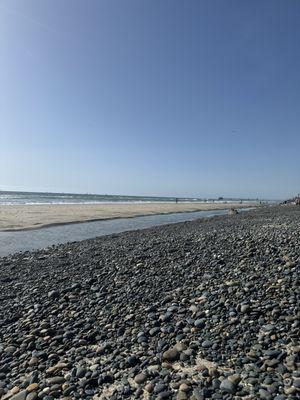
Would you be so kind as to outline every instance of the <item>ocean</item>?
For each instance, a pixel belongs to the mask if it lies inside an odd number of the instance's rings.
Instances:
[[[22,205],[45,204],[87,204],[110,203],[142,203],[165,202],[175,202],[176,198],[174,197],[162,197],[140,196],[109,195],[89,194],[52,193],[32,192],[22,192],[0,191],[0,205]],[[204,202],[208,201],[223,202],[227,202],[240,201],[240,199],[225,199],[221,198],[217,199],[207,199],[182,197],[177,199],[180,202]],[[249,201],[249,199],[242,199],[245,200]]]

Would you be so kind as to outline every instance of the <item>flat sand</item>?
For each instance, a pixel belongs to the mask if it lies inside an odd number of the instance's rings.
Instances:
[[[0,205],[0,231],[13,231],[20,230],[35,229],[47,226],[100,220],[120,218],[125,218],[158,214],[214,210],[247,207],[253,207],[253,203],[249,204],[245,203],[241,204],[225,203],[186,203],[138,203],[98,204],[70,204],[48,205]]]

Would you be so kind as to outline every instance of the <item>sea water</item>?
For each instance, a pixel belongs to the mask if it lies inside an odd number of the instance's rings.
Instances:
[[[173,197],[145,196],[136,196],[100,194],[81,194],[59,193],[26,192],[16,192],[0,191],[0,205],[20,205],[43,204],[87,204],[110,203],[138,203],[169,202],[175,202],[177,198]],[[225,203],[241,201],[241,199],[225,199],[221,198],[217,199],[181,197],[177,199],[180,202],[208,202]],[[242,199],[248,202],[250,199]]]

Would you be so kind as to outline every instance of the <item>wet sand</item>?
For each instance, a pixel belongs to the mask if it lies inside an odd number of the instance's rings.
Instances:
[[[4,205],[0,206],[0,231],[8,231],[34,229],[48,226],[83,222],[108,219],[123,218],[160,214],[214,210],[247,207],[253,207],[253,203],[233,204],[213,203],[139,203],[121,203],[116,204],[70,204],[48,205]]]

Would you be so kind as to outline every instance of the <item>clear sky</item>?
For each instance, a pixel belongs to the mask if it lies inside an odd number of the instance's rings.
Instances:
[[[179,0],[0,0],[0,189],[106,193],[118,194],[193,196],[234,196],[274,198],[285,198],[300,192],[300,0],[294,0]]]

